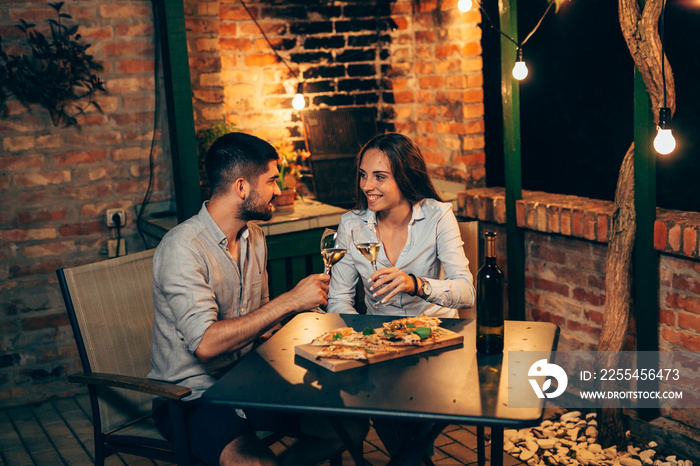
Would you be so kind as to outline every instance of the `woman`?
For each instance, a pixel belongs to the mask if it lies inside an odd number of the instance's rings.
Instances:
[[[365,303],[369,314],[408,316],[424,315],[449,318],[458,317],[457,309],[471,307],[475,299],[475,293],[457,222],[451,204],[442,202],[430,179],[420,150],[411,139],[398,133],[387,133],[375,137],[366,144],[357,157],[358,172],[356,189],[357,209],[343,215],[338,230],[337,242],[349,251],[332,269],[329,296],[328,313],[355,313],[354,302],[357,282],[361,276],[365,291]],[[371,264],[353,245],[352,229],[367,228],[375,223],[380,233],[382,246],[377,259],[378,271],[374,271]],[[442,268],[445,278],[439,278]]]

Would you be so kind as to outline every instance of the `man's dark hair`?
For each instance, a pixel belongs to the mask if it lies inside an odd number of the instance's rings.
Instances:
[[[362,148],[356,159],[357,174],[356,181],[356,208],[361,211],[367,208],[367,200],[360,186],[360,173],[359,169],[363,158],[366,152],[371,149],[377,149],[386,155],[390,163],[393,176],[403,197],[413,205],[423,199],[430,198],[442,201],[428,174],[426,165],[420,150],[416,144],[409,138],[399,133],[386,133],[374,137]]]
[[[253,184],[260,175],[266,172],[270,161],[277,160],[278,155],[274,147],[267,142],[257,137],[243,133],[233,132],[220,137],[211,145],[205,156],[205,168],[211,191],[211,197],[226,192],[232,183],[239,178],[244,178]]]

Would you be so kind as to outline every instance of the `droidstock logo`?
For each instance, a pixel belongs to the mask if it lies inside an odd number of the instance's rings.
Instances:
[[[538,398],[555,398],[561,395],[566,389],[568,382],[568,378],[566,373],[559,365],[547,363],[547,359],[541,359],[533,364],[529,369],[528,376],[533,377],[547,377],[541,388],[536,379],[528,379],[534,391]],[[550,393],[546,392],[551,388],[552,382],[552,378],[556,379],[557,383],[556,390]]]

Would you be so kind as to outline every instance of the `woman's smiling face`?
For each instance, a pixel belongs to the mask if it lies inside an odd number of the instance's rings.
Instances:
[[[393,176],[390,163],[388,157],[381,151],[373,148],[368,150],[364,155],[359,169],[360,175],[360,188],[364,193],[367,199],[368,209],[376,212],[392,208],[406,202]]]

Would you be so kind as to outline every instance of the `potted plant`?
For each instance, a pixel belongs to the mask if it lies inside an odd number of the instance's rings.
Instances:
[[[64,2],[48,4],[56,11],[57,19],[47,19],[50,29],[50,38],[34,29],[35,25],[20,19],[16,27],[24,33],[31,53],[20,55],[9,55],[2,49],[2,38],[0,38],[0,109],[4,108],[7,98],[11,94],[27,107],[33,103],[38,103],[49,111],[53,124],[77,125],[76,116],[83,113],[88,107],[93,106],[101,112],[100,106],[91,99],[96,92],[105,92],[104,83],[94,72],[104,69],[87,51],[90,45],[80,42],[81,37],[78,33],[78,25],[69,26],[63,23],[63,19],[71,19],[71,15],[61,12]],[[87,98],[87,104],[81,106],[76,103]]]
[[[303,201],[303,197],[297,188],[299,180],[304,176],[301,171],[301,163],[311,155],[308,151],[301,149],[296,149],[289,143],[284,141],[273,144],[279,155],[277,166],[280,175],[277,182],[282,194],[274,199],[273,203],[279,209],[293,209],[294,198],[298,195]]]

